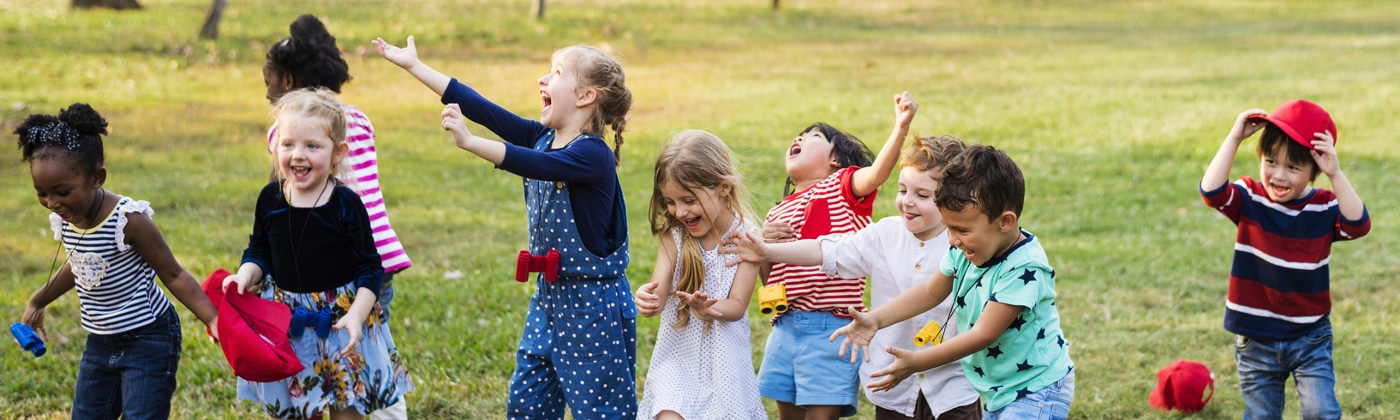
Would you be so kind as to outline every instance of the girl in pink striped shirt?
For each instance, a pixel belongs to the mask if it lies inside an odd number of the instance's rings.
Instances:
[[[347,128],[345,141],[350,150],[343,160],[336,178],[357,193],[367,209],[376,247],[381,258],[384,273],[374,315],[386,320],[390,317],[390,302],[394,299],[393,277],[413,265],[390,223],[380,182],[373,126],[367,116],[356,106],[344,103]],[[263,72],[269,101],[275,104],[282,95],[293,90],[309,87],[324,87],[339,94],[341,86],[349,80],[348,66],[341,56],[335,39],[314,15],[301,15],[290,26],[290,37],[276,43],[268,52]],[[391,407],[374,413],[376,418],[406,418],[403,400],[401,399]],[[278,126],[275,122],[268,132],[268,151],[272,154]],[[276,180],[277,173],[274,167],[270,180]]]

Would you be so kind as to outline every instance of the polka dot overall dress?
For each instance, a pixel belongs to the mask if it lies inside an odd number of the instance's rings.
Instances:
[[[517,352],[517,365],[511,382],[507,416],[512,419],[563,419],[566,402],[574,419],[614,419],[635,417],[637,407],[635,385],[636,330],[635,323],[636,310],[625,271],[629,262],[625,210],[620,185],[616,186],[613,243],[618,244],[611,254],[600,257],[592,254],[584,245],[575,222],[568,183],[525,178],[524,185],[531,253],[539,257],[553,248],[561,254],[557,281],[550,282],[536,275],[537,290],[531,298],[525,326]],[[546,151],[555,137],[551,134],[540,137],[534,150]]]

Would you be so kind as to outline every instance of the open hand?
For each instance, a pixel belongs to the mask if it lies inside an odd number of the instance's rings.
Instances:
[[[885,351],[895,357],[894,361],[889,365],[884,368],[870,374],[870,378],[878,378],[884,376],[880,380],[867,384],[867,388],[874,392],[890,390],[912,374],[909,357],[913,355],[913,351],[898,348],[891,346],[886,346]]]
[[[418,58],[413,36],[407,37],[407,46],[402,48],[394,46],[385,41],[381,38],[377,38],[371,41],[372,45],[379,54],[389,61],[405,69],[409,69],[418,62]]]
[[[726,259],[725,266],[730,267],[746,262],[753,263],[763,263],[766,258],[766,249],[763,242],[756,232],[736,230],[728,233],[721,240],[720,254],[728,254],[737,256],[737,258]]]
[[[356,319],[356,317],[348,315],[342,316],[340,320],[332,326],[332,330],[348,330],[350,338],[347,344],[340,352],[340,356],[348,356],[354,353],[363,333],[363,319]]]
[[[852,317],[852,322],[838,329],[830,336],[829,341],[834,341],[839,337],[845,336],[839,347],[838,356],[843,358],[849,346],[851,350],[850,361],[854,365],[862,349],[865,353],[864,361],[869,362],[869,352],[868,347],[875,333],[879,330],[878,322],[870,313],[856,311],[854,307],[848,307],[847,311]]]
[[[714,298],[703,292],[689,293],[682,291],[677,291],[676,296],[680,299],[682,303],[690,307],[694,312],[702,317],[709,319],[715,319],[723,316],[723,314],[713,309],[713,305],[717,303],[719,299]]]
[[[788,223],[782,222],[773,222],[764,224],[762,229],[764,241],[770,243],[792,242],[797,240],[796,236],[796,232]]]

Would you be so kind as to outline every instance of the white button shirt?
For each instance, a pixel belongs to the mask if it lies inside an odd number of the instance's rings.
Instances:
[[[934,277],[949,247],[946,230],[928,241],[921,241],[905,228],[903,217],[890,216],[853,234],[841,236],[824,236],[819,238],[823,256],[822,271],[829,276],[851,278],[869,276],[872,309],[882,307],[901,293]],[[879,406],[908,416],[912,415],[921,389],[934,415],[938,416],[951,409],[974,403],[979,396],[966,379],[961,364],[957,361],[912,375],[890,390],[874,393],[865,388],[867,398]],[[930,347],[917,347],[913,341],[914,336],[928,321],[936,321],[944,328],[944,342],[957,334],[957,321],[950,317],[952,294],[932,310],[880,330],[872,339],[870,361],[860,367],[860,379],[863,385],[875,380],[868,375],[891,364],[895,358],[883,350],[887,345],[915,351]]]

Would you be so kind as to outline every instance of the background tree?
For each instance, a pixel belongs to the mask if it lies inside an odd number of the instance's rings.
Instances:
[[[139,9],[142,7],[134,0],[72,0],[71,4],[73,8],[107,8],[119,10],[132,9]]]
[[[223,12],[226,5],[226,0],[214,0],[199,33],[199,37],[203,39],[217,39],[218,33],[218,26],[222,17]]]

